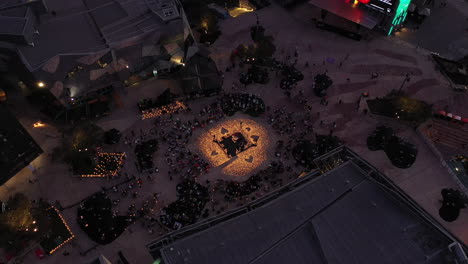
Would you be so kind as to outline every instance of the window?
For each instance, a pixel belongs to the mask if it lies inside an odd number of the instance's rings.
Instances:
[[[167,9],[164,9],[163,12],[164,16],[173,16],[174,14],[174,10],[171,8]]]

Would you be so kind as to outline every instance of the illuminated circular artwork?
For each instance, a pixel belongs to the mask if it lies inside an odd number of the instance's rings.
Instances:
[[[199,137],[196,144],[201,153],[213,168],[217,168],[224,174],[228,176],[246,176],[265,163],[268,158],[268,153],[267,148],[269,145],[269,138],[267,129],[258,123],[250,119],[244,118],[236,118],[234,119],[226,120],[206,129]]]

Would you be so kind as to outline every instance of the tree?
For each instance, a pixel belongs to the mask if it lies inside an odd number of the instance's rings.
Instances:
[[[39,234],[35,228],[38,227],[33,214],[33,208],[31,203],[27,197],[24,194],[18,193],[7,200],[7,208],[6,212],[0,215],[0,247],[6,249],[7,252],[15,254],[22,250],[30,240],[39,239]]]
[[[412,122],[416,124],[420,124],[432,116],[432,106],[423,101],[408,97],[401,91],[395,90],[391,90],[385,97],[368,100],[367,101],[369,108],[372,113],[386,116]]]
[[[401,168],[409,168],[416,161],[417,153],[418,152],[416,146],[405,141],[395,135],[392,128],[383,126],[379,126],[367,139],[367,145],[370,151],[384,150],[384,151],[394,166]]]
[[[272,57],[276,49],[275,45],[273,43],[273,39],[271,36],[267,36],[256,42],[255,57],[260,60],[263,59]]]
[[[118,130],[114,128],[107,131],[106,130],[105,136],[105,140],[106,144],[115,144],[119,142],[121,137],[121,132]]]
[[[251,30],[251,37],[254,42],[258,42],[264,39],[265,37],[265,28],[261,26],[259,26],[255,25],[257,26],[252,26],[250,32]]]
[[[53,160],[61,159],[72,167],[75,174],[87,174],[92,171],[95,165],[95,149],[103,144],[104,134],[103,130],[92,122],[85,122],[72,127],[67,130],[63,131],[63,135],[71,135],[68,137],[64,137],[61,144],[53,150],[52,157]]]
[[[85,122],[76,126],[71,129],[71,136],[72,134],[71,141],[67,144],[74,150],[92,149],[102,144],[103,134],[103,130],[99,127],[93,123],[89,122]]]
[[[443,198],[442,206],[439,210],[439,214],[441,218],[448,222],[452,222],[456,220],[460,214],[460,210],[466,208],[468,205],[468,198],[461,192],[457,190],[450,188],[441,189],[441,193]]]
[[[380,126],[376,128],[376,129],[367,139],[367,144],[368,148],[372,151],[383,150],[385,147],[390,138],[394,136],[394,133],[392,128],[384,126]]]
[[[316,143],[306,140],[299,141],[297,145],[292,149],[292,154],[298,164],[308,169],[309,170],[315,168],[316,166],[314,162],[315,159],[325,154],[338,147],[342,144],[338,137],[330,135],[322,135],[316,134]]]
[[[201,16],[200,23],[201,28],[199,31],[201,34],[200,38],[200,42],[204,43],[208,43],[210,44],[214,43],[221,33],[219,29],[218,17],[210,10],[208,10]]]
[[[324,73],[325,74],[317,74],[314,79],[314,94],[319,97],[323,97],[326,96],[327,92],[327,90],[333,83],[333,82],[329,76]]]
[[[105,194],[100,192],[93,195],[88,199],[82,203],[80,205],[77,210],[77,222],[84,232],[94,241],[102,245],[107,244],[115,240],[119,236],[121,235],[130,222],[127,216],[114,215],[112,209],[112,203],[109,197]]]
[[[320,156],[320,152],[318,149],[317,145],[307,140],[303,140],[298,143],[292,150],[292,154],[298,164],[308,169],[309,170],[315,167],[314,159]]]

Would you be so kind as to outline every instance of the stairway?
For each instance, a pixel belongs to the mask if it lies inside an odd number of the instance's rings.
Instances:
[[[438,119],[433,119],[432,126],[428,132],[428,136],[436,143],[441,144],[457,149],[462,149],[468,147],[468,125],[464,125],[456,123],[449,121]]]

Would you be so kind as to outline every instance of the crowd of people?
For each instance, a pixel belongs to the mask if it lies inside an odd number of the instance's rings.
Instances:
[[[297,165],[304,167],[309,170],[316,167],[314,160],[334,149],[340,146],[341,144],[340,140],[336,136],[328,135],[321,135],[315,134],[315,143],[310,140],[301,140],[294,146],[292,150],[292,154],[295,160]]]
[[[283,162],[279,161],[273,161],[266,169],[262,170],[250,177],[244,182],[236,182],[232,181],[224,183],[224,188],[222,188],[225,201],[236,201],[257,191],[261,190],[262,186],[264,192],[270,191],[271,187],[281,187],[283,184],[283,180],[280,178],[278,176],[286,171],[290,173],[292,172],[292,167],[288,166],[285,166]]]
[[[220,117],[209,110],[206,110],[203,115],[208,114],[208,119],[200,119],[196,118],[190,121],[183,122],[179,119],[174,120],[168,119],[164,120],[160,119],[155,120],[156,127],[167,127],[167,130],[159,130],[157,133],[155,128],[154,131],[162,142],[168,145],[165,151],[164,155],[168,170],[168,175],[170,182],[175,177],[179,175],[184,179],[192,179],[200,175],[209,171],[210,165],[197,154],[193,153],[186,147],[194,130],[204,127],[215,119]]]
[[[163,151],[168,170],[167,175],[171,181],[183,182],[196,180],[200,175],[209,172],[210,166],[201,157],[187,149],[187,144],[194,131],[224,118],[225,114],[223,110],[230,109],[238,109],[244,111],[251,109],[257,113],[259,109],[266,110],[263,101],[256,96],[245,94],[227,94],[219,101],[205,106],[197,113],[195,118],[183,121],[178,117],[171,115],[157,117],[154,122],[154,127],[147,133],[141,132],[139,143],[147,137],[151,137],[158,141]],[[292,167],[284,165],[283,160],[287,161],[292,142],[291,140],[286,144],[278,143],[276,150],[276,157],[280,160],[272,162],[268,168],[259,172],[243,183],[225,183],[224,187],[219,189],[224,195],[226,200],[233,201],[240,201],[242,197],[256,192],[260,193],[267,192],[276,187],[283,185],[283,180],[276,176],[286,171],[292,172]],[[158,223],[167,228],[176,229],[193,222],[200,217],[206,217],[210,214],[208,209],[203,210],[205,193],[202,192],[200,198],[196,195],[188,197],[181,195],[177,201],[165,207],[159,220],[148,213],[148,202],[140,207],[136,206],[129,208],[129,215],[134,211],[145,220],[146,226],[151,226]],[[290,132],[295,132],[296,125],[290,125],[292,112],[288,116],[284,108],[274,111],[274,118],[279,119],[273,123],[276,130],[281,131],[280,123],[284,129],[283,133]],[[178,186],[177,192],[181,194],[185,193],[183,190],[193,188],[198,189],[197,185],[186,184]],[[132,190],[140,180],[136,180],[133,184],[129,184],[129,189],[123,191],[137,197],[137,191]],[[310,128],[308,115],[304,115],[304,119],[300,119],[299,127],[303,125]],[[150,175],[158,173],[159,169],[156,167],[149,171]],[[285,130],[292,127],[293,131]]]
[[[303,80],[304,76],[300,71],[296,69],[294,65],[289,65],[283,64],[280,70],[281,72],[282,78],[280,81],[280,88],[286,90],[290,90],[296,87],[298,82]]]
[[[267,122],[272,125],[272,128],[280,135],[296,135],[289,138],[302,139],[307,135],[313,132],[313,121],[311,115],[307,113],[297,113],[293,111],[287,112],[286,107],[282,107],[272,111],[268,113],[268,118]],[[291,141],[287,143],[290,145]]]
[[[160,220],[163,225],[173,229],[178,229],[186,225],[195,223],[201,215],[205,206],[209,199],[209,192],[207,188],[192,180],[186,180],[177,185],[176,189],[178,197],[176,201],[167,206],[161,211]]]
[[[264,84],[268,82],[269,79],[268,76],[269,71],[275,72],[276,77],[277,76],[281,75],[281,79],[279,85],[281,89],[289,91],[297,86],[298,82],[302,81],[304,77],[303,73],[296,68],[295,64],[285,63],[279,61],[273,58],[262,58],[255,60],[250,59],[245,62],[252,65],[249,69],[247,73],[241,74],[240,82],[246,85],[254,82],[257,83]]]
[[[158,147],[158,142],[156,139],[152,139],[139,143],[135,148],[135,152],[138,162],[140,170],[144,171],[147,170],[151,169],[154,167],[153,160],[153,153],[157,151]]]
[[[160,235],[169,230],[173,230],[194,223],[201,217],[208,217],[211,212],[219,214],[226,209],[226,205],[219,206],[220,200],[214,200],[208,189],[211,185],[207,180],[207,187],[194,181],[200,176],[210,170],[209,164],[196,154],[186,148],[194,131],[205,127],[225,117],[225,109],[232,108],[241,110],[252,109],[266,111],[263,101],[256,96],[245,94],[226,95],[220,100],[205,106],[197,113],[191,113],[193,117],[188,119],[181,116],[167,115],[155,118],[152,129],[147,132],[140,129],[140,136],[132,130],[132,136],[138,140],[133,140],[127,135],[124,142],[129,145],[136,143],[135,151],[140,168],[146,168],[147,179],[143,175],[138,176],[125,174],[129,182],[120,187],[114,186],[111,191],[121,195],[111,201],[111,206],[117,207],[120,203],[120,199],[131,198],[130,203],[125,216],[120,216],[118,210],[111,211],[106,204],[102,213],[91,213],[100,220],[103,216],[99,214],[105,213],[107,221],[117,221],[108,229],[99,228],[93,231],[96,240],[106,243],[120,234],[120,227],[142,218],[142,224],[151,234],[157,228]],[[292,135],[288,141],[279,140],[276,145],[275,152],[275,160],[265,169],[258,172],[243,182],[219,182],[214,190],[229,204],[242,205],[284,185],[287,180],[281,175],[285,173],[292,179],[297,176],[291,166],[287,165],[292,148],[295,142],[294,138],[302,138],[312,131],[312,121],[310,115],[287,112],[285,108],[279,108],[268,114],[269,122],[280,135]],[[170,181],[183,182],[177,185],[178,200],[167,205],[159,201],[157,193],[138,204],[135,199],[140,196],[138,187],[142,188],[143,182],[153,182],[155,175],[162,176],[157,165],[152,164],[152,155],[158,146],[162,150],[167,166],[167,176]],[[88,206],[81,209],[90,212],[94,209]],[[211,208],[205,205],[211,201]],[[82,221],[84,228],[86,223]]]
[[[327,90],[333,83],[332,79],[325,73],[321,74],[317,74],[314,78],[314,94],[319,97],[323,97],[327,95]]]
[[[245,87],[249,84],[255,83],[264,84],[268,83],[269,79],[269,77],[268,70],[255,65],[253,65],[249,68],[247,73],[241,73],[240,76],[239,80]]]
[[[265,112],[265,105],[262,99],[252,94],[247,94],[234,93],[230,94],[225,94],[220,100],[222,112],[228,116],[233,116],[236,112],[241,111],[252,116],[257,116]]]
[[[104,190],[111,200],[113,209],[111,214],[115,217],[121,214],[120,210],[118,208],[126,210],[124,206],[128,204],[125,215],[128,222],[133,222],[138,219],[142,219],[142,225],[147,228],[149,233],[154,232],[154,225],[159,224],[157,220],[157,216],[164,203],[160,199],[160,193],[154,193],[143,199],[139,199],[141,195],[140,191],[145,183],[150,183],[154,182],[153,174],[148,174],[146,179],[132,175],[126,174],[127,180],[121,184],[115,185],[108,190]],[[139,206],[137,201],[141,201]]]
[[[291,165],[293,146],[313,133],[313,119],[310,112],[300,112],[286,111],[286,107],[270,111],[262,99],[252,94],[233,93],[229,94],[224,93],[215,101],[194,112],[188,105],[185,112],[166,113],[154,116],[152,128],[147,131],[140,130],[140,135],[131,130],[132,135],[125,136],[125,144],[131,147],[135,144],[135,152],[137,159],[135,166],[145,173],[138,177],[126,174],[128,181],[123,187],[115,187],[111,190],[119,197],[111,201],[113,206],[120,205],[120,200],[129,197],[135,199],[140,196],[139,191],[144,182],[153,182],[155,177],[167,177],[169,181],[176,181],[177,200],[169,204],[161,203],[156,193],[139,204],[132,202],[128,207],[127,220],[143,219],[142,224],[152,234],[154,225],[159,225],[164,230],[177,229],[196,222],[200,217],[208,217],[211,211],[218,214],[226,209],[226,204],[218,206],[223,201],[213,197],[221,196],[227,204],[241,205],[284,185],[289,175],[289,181],[298,175]],[[288,135],[288,139],[276,141],[274,159],[267,168],[259,171],[243,182],[227,181],[218,181],[212,185],[208,179],[204,185],[197,180],[211,170],[210,165],[196,153],[192,153],[187,147],[194,132],[236,113],[241,112],[254,116],[267,112],[267,121],[280,136]],[[305,76],[292,64],[286,64],[271,58],[252,65],[246,74],[242,76],[240,82],[244,84],[268,82],[269,71],[276,72],[277,76],[281,75],[280,88],[289,92]],[[167,91],[155,100],[143,100],[138,106],[141,111],[147,111],[174,101],[171,93]],[[160,173],[158,166],[163,166],[163,164],[153,164],[153,154],[158,148],[164,164],[164,173]],[[112,212],[113,217],[119,216],[119,211]]]

